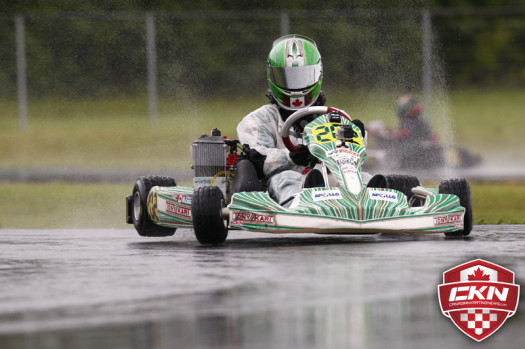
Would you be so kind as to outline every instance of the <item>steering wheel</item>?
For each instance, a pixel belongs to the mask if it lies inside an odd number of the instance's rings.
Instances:
[[[299,110],[295,112],[287,118],[285,122],[281,131],[281,136],[285,146],[291,152],[295,152],[299,151],[298,147],[291,141],[290,137],[290,128],[295,124],[301,120],[313,114],[323,115],[331,112],[336,111],[340,113],[342,117],[346,118],[350,121],[353,121],[348,114],[342,110],[333,107],[319,106],[314,106],[312,107],[307,107]]]

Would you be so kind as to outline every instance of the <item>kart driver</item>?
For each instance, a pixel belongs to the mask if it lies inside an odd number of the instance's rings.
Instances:
[[[397,115],[400,122],[399,127],[392,135],[393,139],[401,140],[411,138],[415,141],[419,142],[432,140],[436,135],[432,133],[430,126],[421,116],[422,106],[416,98],[408,94],[400,97],[397,102]]]
[[[267,75],[269,86],[267,96],[270,102],[245,116],[237,127],[238,138],[241,143],[249,146],[248,154],[251,161],[254,165],[260,178],[264,177],[268,179],[267,183],[269,195],[280,204],[285,206],[291,203],[291,199],[303,188],[303,178],[302,173],[306,166],[311,168],[316,162],[316,158],[312,156],[306,146],[299,146],[299,152],[290,153],[283,143],[280,133],[285,120],[294,112],[302,108],[310,106],[321,106],[325,104],[326,98],[321,89],[322,79],[322,67],[321,56],[316,44],[313,40],[305,36],[292,34],[284,36],[274,41],[272,48],[268,56],[267,67]]]
[[[411,95],[407,94],[400,97],[397,102],[397,115],[399,119],[399,126],[391,135],[392,144],[397,150],[401,156],[400,162],[403,167],[415,168],[422,167],[424,168],[441,166],[443,161],[441,152],[442,152],[437,134],[433,132],[431,127],[427,121],[422,117],[422,106],[418,100]]]

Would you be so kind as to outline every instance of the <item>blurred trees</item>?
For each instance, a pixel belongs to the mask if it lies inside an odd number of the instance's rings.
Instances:
[[[318,42],[325,66],[325,83],[348,87],[396,87],[413,90],[421,88],[422,45],[421,7],[430,6],[436,46],[434,51],[445,64],[446,78],[452,86],[477,85],[523,85],[525,81],[525,7],[508,8],[504,11],[492,12],[501,2],[487,0],[478,2],[437,0],[433,1],[361,1],[323,1],[321,10],[319,1],[290,1],[285,5],[275,0],[248,2],[240,0],[211,1],[116,0],[110,2],[99,0],[13,1],[1,0],[0,33],[0,95],[15,96],[16,74],[14,14],[24,14],[28,81],[31,95],[65,94],[72,97],[144,92],[146,83],[146,44],[145,11],[151,11],[155,14],[159,91],[167,95],[188,98],[217,95],[231,96],[258,93],[266,86],[265,60],[273,40],[281,34],[280,10],[287,9],[291,31],[310,36]],[[469,6],[484,6],[481,12],[468,11]]]
[[[525,7],[520,8],[504,8],[497,12],[490,9],[474,11],[466,11],[450,15],[435,16],[434,29],[438,35],[440,48],[449,80],[454,86],[477,85],[486,85],[521,86],[525,85]]]

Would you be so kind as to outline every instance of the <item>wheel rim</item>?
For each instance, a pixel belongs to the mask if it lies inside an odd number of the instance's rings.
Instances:
[[[139,221],[141,216],[141,210],[140,195],[138,191],[136,192],[135,192],[133,200],[133,212],[135,221]]]
[[[223,219],[223,224],[225,229],[228,229],[229,223],[229,218],[225,219]],[[221,202],[221,217],[222,215],[222,208],[228,207],[227,206],[227,205],[224,199],[222,199]]]

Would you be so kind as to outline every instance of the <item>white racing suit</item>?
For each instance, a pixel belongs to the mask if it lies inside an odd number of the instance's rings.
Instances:
[[[302,189],[304,179],[302,173],[305,167],[294,164],[289,155],[289,151],[285,146],[280,135],[284,123],[276,106],[272,104],[268,104],[261,107],[245,116],[242,121],[238,124],[237,129],[238,140],[243,144],[248,144],[250,148],[255,150],[266,157],[263,168],[265,177],[268,178],[268,191],[270,196],[280,204],[287,203]],[[297,141],[291,136],[291,141]]]

